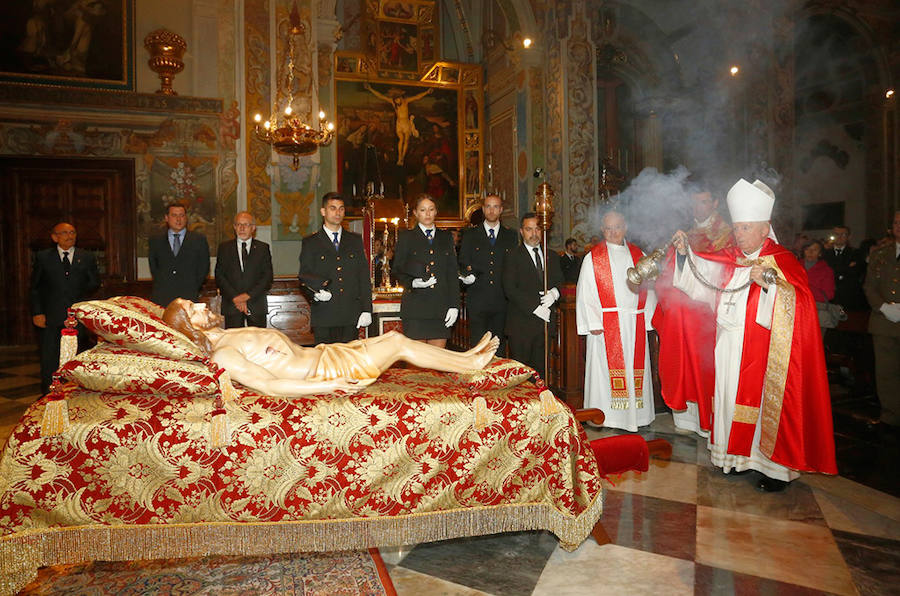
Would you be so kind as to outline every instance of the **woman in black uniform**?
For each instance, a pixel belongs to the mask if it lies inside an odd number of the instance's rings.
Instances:
[[[458,316],[459,294],[457,262],[451,234],[445,230],[439,230],[433,225],[437,212],[433,199],[428,194],[422,194],[417,197],[414,208],[417,224],[413,229],[400,232],[395,251],[393,270],[404,289],[401,305],[401,317],[405,336],[444,348]]]

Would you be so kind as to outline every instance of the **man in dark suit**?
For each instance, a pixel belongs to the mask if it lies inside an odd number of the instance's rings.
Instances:
[[[504,266],[503,286],[508,302],[506,329],[511,357],[533,368],[546,380],[544,365],[544,322],[550,323],[552,335],[556,325],[555,304],[559,297],[559,288],[563,282],[558,259],[553,255],[548,259],[541,247],[541,232],[536,215],[529,212],[522,216],[520,232],[523,242],[510,256]],[[543,292],[543,269],[547,266],[547,293]]]
[[[221,244],[218,250],[215,271],[215,278],[222,295],[222,311],[226,328],[250,326],[257,327],[266,327],[268,310],[267,301],[267,294],[273,283],[273,272],[269,245],[254,238],[256,226],[253,216],[245,211],[237,214],[234,219],[235,239]]]
[[[499,222],[503,207],[501,198],[495,194],[490,194],[485,197],[483,205],[484,220],[482,224],[464,231],[459,256],[461,279],[466,286],[466,302],[471,346],[475,345],[487,330],[502,340],[497,354],[505,354],[505,340],[506,299],[503,290],[503,278],[504,262],[517,246],[517,234]]]
[[[822,257],[834,272],[835,288],[835,294],[832,302],[838,304],[849,310],[862,310],[866,308],[865,297],[862,291],[862,281],[865,264],[865,258],[861,258],[857,250],[849,246],[850,229],[846,226],[837,226],[832,230],[833,243],[832,247],[823,251]]]
[[[87,251],[75,248],[76,230],[70,223],[61,222],[52,229],[51,237],[57,245],[37,253],[34,259],[30,291],[30,299],[34,325],[40,328],[41,366],[41,377],[42,393],[48,392],[53,372],[58,368],[61,330],[67,315],[67,310],[73,303],[87,299],[101,284],[95,256]],[[79,329],[80,348],[85,347],[83,329]]]
[[[563,276],[566,283],[577,283],[580,271],[581,263],[581,258],[577,254],[577,241],[571,237],[565,240],[565,251],[560,257],[560,265]]]
[[[316,343],[335,343],[348,342],[358,338],[358,328],[367,327],[372,323],[372,290],[368,264],[360,235],[342,228],[345,208],[342,196],[334,191],[323,195],[320,211],[324,220],[323,228],[301,241],[299,279],[314,291],[311,306],[311,323]]]
[[[172,203],[167,206],[165,218],[167,229],[165,233],[150,238],[148,257],[150,271],[153,278],[152,301],[159,305],[165,307],[174,299],[178,297],[196,301],[209,270],[209,249],[206,238],[201,235],[187,230],[187,216],[185,206],[179,203]]]

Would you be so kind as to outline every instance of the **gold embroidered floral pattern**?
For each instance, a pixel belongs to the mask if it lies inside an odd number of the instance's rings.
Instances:
[[[302,533],[304,548],[357,548],[364,543],[389,544],[542,527],[555,532],[570,549],[586,537],[599,516],[601,485],[586,435],[566,408],[543,418],[539,389],[529,383],[483,395],[490,422],[479,432],[472,425],[474,396],[449,374],[391,368],[375,383],[357,394],[320,398],[275,399],[244,390],[225,406],[233,440],[222,449],[210,449],[209,428],[214,396],[174,399],[145,393],[129,395],[90,391],[65,383],[58,391],[70,402],[71,429],[60,435],[42,438],[39,424],[46,399],[34,403],[12,433],[0,460],[0,574],[21,574],[29,532],[51,532],[39,542],[40,554],[27,554],[29,565],[90,559],[114,543],[133,556],[153,556],[152,546],[163,540],[188,552],[210,542],[233,539],[234,549],[273,548]],[[153,530],[129,547],[107,532],[140,527]],[[79,536],[97,536],[91,543],[58,532],[77,525]],[[218,522],[215,536],[204,522]]]

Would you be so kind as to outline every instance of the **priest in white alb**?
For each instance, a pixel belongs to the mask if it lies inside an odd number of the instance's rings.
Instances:
[[[715,253],[697,254],[692,251],[683,231],[676,232],[673,242],[679,254],[673,284],[695,300],[705,301],[716,314],[715,387],[712,408],[712,427],[708,440],[712,463],[728,473],[755,470],[763,475],[756,486],[763,491],[781,490],[803,470],[836,474],[830,400],[817,312],[804,269],[791,252],[778,244],[769,222],[775,198],[771,189],[758,180],[752,184],[741,178],[728,192],[727,199],[736,245]]]
[[[636,292],[627,282],[627,272],[643,255],[641,249],[625,240],[627,225],[623,214],[610,210],[602,219],[603,242],[596,244],[582,262],[576,291],[576,318],[578,335],[586,335],[586,351],[584,404],[585,408],[601,408],[606,416],[604,425],[634,432],[654,419],[652,378],[647,343],[647,336],[656,302],[655,293],[644,288]]]

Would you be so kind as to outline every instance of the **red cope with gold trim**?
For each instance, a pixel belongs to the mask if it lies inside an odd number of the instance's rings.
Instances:
[[[624,351],[621,338],[619,319],[619,313],[614,310],[605,310],[617,306],[607,243],[602,241],[591,249],[591,256],[599,299],[604,308],[603,317],[604,337],[612,398],[629,398],[627,388]],[[642,396],[646,347],[645,316],[643,312],[647,295],[646,289],[642,289],[639,294],[636,327],[633,366],[633,377],[635,396]],[[633,264],[643,256],[641,249],[634,245],[626,242]]]
[[[675,263],[675,250],[670,248],[662,273],[654,285],[658,303],[651,323],[659,336],[658,370],[661,394],[666,404],[674,410],[681,411],[687,409],[687,402],[697,403],[698,422],[701,429],[712,432],[712,400],[714,392],[714,357],[712,347],[715,343],[716,333],[715,313],[704,303],[692,300],[672,285]],[[715,212],[708,226],[692,228],[687,234],[689,245],[695,253],[706,253],[718,251],[733,246],[731,227]]]
[[[757,424],[761,424],[760,435],[760,450],[773,461],[796,470],[836,474],[831,405],[824,358],[824,353],[816,306],[809,288],[805,270],[791,252],[767,238],[758,257],[775,267],[790,287],[779,288],[778,292],[793,293],[790,335],[782,347],[784,354],[772,354],[770,349],[777,322],[773,315],[772,331],[756,323],[756,314],[762,289],[758,284],[751,284],[748,297],[736,401],[737,409],[756,416],[740,416],[737,411],[731,426],[727,453],[749,456]],[[733,275],[736,263],[745,256],[738,248],[732,247],[712,254],[698,254],[703,258],[721,263],[727,268],[722,283],[727,284]],[[780,385],[772,379],[779,372],[773,370],[773,363],[780,359],[784,369],[781,373]]]

